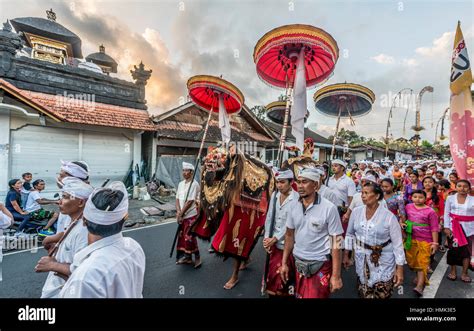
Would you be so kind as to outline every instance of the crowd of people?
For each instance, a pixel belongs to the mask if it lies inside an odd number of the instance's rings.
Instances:
[[[446,257],[450,269],[447,278],[452,281],[458,280],[458,267],[461,267],[460,281],[467,283],[473,282],[468,271],[474,269],[474,199],[469,181],[459,178],[450,161],[366,162],[353,163],[350,168],[342,160],[332,160],[330,172],[327,163],[313,169],[303,169],[295,176],[292,171],[282,169],[275,172],[278,204],[274,235],[269,237],[269,229],[273,215],[268,213],[263,247],[271,255],[269,275],[266,280],[268,294],[272,296],[291,296],[290,288],[294,284],[294,295],[298,298],[325,298],[343,286],[341,275],[341,265],[346,269],[355,264],[358,295],[363,298],[390,298],[395,288],[404,283],[404,268],[408,267],[413,273],[413,292],[420,297],[428,284],[435,253],[448,251]],[[294,181],[299,197],[294,199],[294,191],[289,189]]]
[[[129,199],[127,190],[122,182],[112,182],[107,187],[93,188],[89,183],[89,167],[84,161],[62,162],[57,179],[57,184],[62,196],[59,200],[46,200],[39,194],[44,188],[44,181],[36,180],[30,185],[31,173],[23,176],[24,182],[14,179],[9,182],[10,189],[6,198],[5,205],[0,204],[0,229],[5,229],[16,223],[18,236],[31,224],[31,218],[40,217],[48,220],[44,230],[48,231],[42,243],[48,254],[40,258],[33,270],[39,273],[48,273],[42,292],[41,298],[142,298],[145,267],[145,255],[140,245],[132,239],[122,236],[122,228],[128,216]],[[40,207],[45,204],[57,204],[60,212],[45,216],[46,212]],[[27,200],[23,204],[22,194]]]
[[[269,262],[265,269],[264,289],[270,297],[325,298],[343,287],[342,269],[355,265],[358,293],[361,298],[390,298],[395,288],[405,283],[403,269],[408,268],[413,271],[413,292],[421,297],[429,279],[436,252],[444,253],[450,268],[447,278],[452,281],[473,282],[468,272],[474,268],[474,198],[470,182],[459,178],[451,162],[434,161],[418,162],[358,162],[348,166],[343,160],[333,160],[313,167],[300,168],[296,173],[291,169],[273,169],[275,188],[268,205],[264,227],[261,232],[263,248],[269,255]],[[33,180],[30,173],[23,174],[23,180],[11,179],[5,205],[0,204],[0,229],[5,229],[16,223],[19,236],[35,218],[47,219],[47,224],[37,231],[44,235],[43,246],[49,253],[38,261],[34,271],[49,273],[42,291],[42,298],[92,297],[142,297],[145,263],[145,255],[139,244],[132,239],[123,237],[121,232],[128,213],[128,194],[122,182],[113,182],[107,186],[94,189],[89,183],[89,167],[84,161],[62,162],[56,182],[62,197],[57,200],[46,199],[41,195],[46,183],[40,179]],[[184,162],[183,167],[183,180],[178,187],[176,196],[177,222],[181,225],[177,236],[177,251],[176,264],[190,264],[201,268],[202,262],[193,226],[200,214],[200,185],[194,178],[194,165]],[[232,277],[224,288],[231,289],[238,284],[238,271],[245,267],[246,261],[236,260]],[[59,213],[48,212],[41,207],[52,203],[59,207]],[[254,238],[259,234],[258,229],[251,234]],[[220,249],[214,245],[209,251]]]

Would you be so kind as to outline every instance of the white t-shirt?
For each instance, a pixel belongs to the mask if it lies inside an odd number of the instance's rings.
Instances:
[[[331,189],[329,189],[326,185],[322,184],[321,185],[318,191],[318,192],[322,197],[327,199],[328,200],[332,203],[336,205],[338,203],[338,199]]]
[[[185,200],[187,192],[191,183],[190,182],[186,183],[184,180],[179,183],[176,195],[176,197],[179,201],[180,208],[183,208],[185,204]],[[199,200],[200,187],[197,181],[193,181],[193,184],[188,195],[187,200],[188,201],[194,200],[195,201]],[[184,219],[189,218],[197,215],[198,213],[194,202],[183,217]]]
[[[142,298],[143,287],[145,268],[145,255],[140,245],[134,239],[127,237],[123,237],[122,233],[117,234],[101,239],[87,246],[75,254],[73,262],[69,269],[73,272],[59,294],[59,298]]]
[[[57,233],[64,232],[71,222],[71,219],[69,215],[64,215],[66,214],[59,213],[59,216],[57,222]]]
[[[444,177],[448,179],[450,174],[451,174],[452,170],[452,168],[445,168],[447,169],[442,168],[441,169],[444,173]]]
[[[277,191],[276,197],[277,203],[276,207],[273,206],[275,199],[275,191],[272,195],[269,205],[265,223],[265,238],[269,238],[271,222],[273,217],[273,211],[275,208],[275,212],[274,229],[273,236],[278,240],[276,244],[277,248],[283,250],[284,248],[284,239],[286,231],[286,223],[288,216],[288,214],[291,210],[291,205],[292,201],[298,200],[299,194],[291,189],[289,195],[281,205],[280,201],[281,193]]]
[[[343,175],[338,179],[336,180],[334,175],[329,179],[328,186],[332,191],[336,195],[338,202],[337,206],[342,206],[343,202],[348,207],[348,198],[353,197],[356,192],[356,187],[354,181],[347,176]]]
[[[317,201],[311,205],[304,212],[302,202],[296,200],[292,202],[288,219],[286,224],[287,228],[295,230],[295,242],[293,251],[293,255],[300,259],[310,261],[327,261],[327,256],[331,251],[330,236],[342,235],[343,231],[342,224],[338,212],[337,207],[332,203],[326,199],[319,196],[319,202]]]
[[[31,191],[28,196],[27,203],[26,201],[25,211],[30,213],[38,210],[41,209],[41,206],[36,200],[42,199],[39,191]]]

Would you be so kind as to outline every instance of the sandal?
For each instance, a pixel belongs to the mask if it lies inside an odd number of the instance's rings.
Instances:
[[[423,290],[419,290],[419,289],[415,287],[414,289],[413,287],[413,290],[418,297],[422,297],[423,295]]]
[[[177,264],[192,264],[193,262],[192,260],[184,258],[179,259],[176,263]]]
[[[472,281],[472,279],[468,276],[461,276],[461,281],[465,283],[471,283]]]
[[[451,274],[448,274],[446,278],[451,281],[456,281],[457,277],[457,276],[450,273]]]
[[[194,264],[194,268],[197,269],[201,267],[202,266],[202,262],[203,261],[199,260],[199,263],[196,263]]]
[[[223,288],[227,290],[230,290],[236,286],[239,282],[239,280],[237,280],[237,281],[232,284],[233,285],[229,285],[228,286],[229,282],[224,285]]]

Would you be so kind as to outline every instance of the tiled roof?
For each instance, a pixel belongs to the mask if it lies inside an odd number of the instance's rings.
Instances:
[[[201,141],[204,124],[202,125],[187,123],[171,120],[162,120],[156,124],[157,134],[158,137],[175,139],[179,139],[195,141]],[[256,141],[263,144],[272,143],[275,141],[264,135],[256,132],[244,132],[232,125],[231,134],[231,139],[235,141]],[[213,142],[221,140],[221,134],[218,126],[218,122],[211,120],[207,136],[205,141]]]
[[[30,91],[17,88],[12,84],[0,78],[0,89],[4,89],[36,109],[49,116],[61,122],[68,122],[73,123],[104,126],[152,131],[156,129],[147,111],[95,102],[88,100],[83,101],[71,98],[61,95],[55,95]]]

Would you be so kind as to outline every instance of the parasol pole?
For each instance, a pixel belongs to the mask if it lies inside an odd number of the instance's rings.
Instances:
[[[342,111],[342,103],[340,103],[339,106],[338,116],[335,133],[333,140],[333,142],[332,147],[330,160],[333,160],[335,151],[336,140],[337,138],[339,128],[341,115]]]
[[[201,154],[203,149],[209,126],[210,120],[212,116],[213,110],[213,106],[214,102],[212,102],[211,110],[209,112],[203,136],[201,142],[198,154],[197,155],[195,163],[195,170],[193,171],[193,175],[188,189],[185,198],[185,202],[187,201],[193,182],[196,174]],[[183,225],[179,224],[178,225],[171,248],[170,255],[170,259],[173,255],[174,249],[176,245],[177,240],[181,226]]]
[[[277,165],[278,169],[280,168],[282,163],[286,138],[290,110],[291,104],[292,92],[292,85],[289,81],[288,76],[288,70],[286,73],[287,88],[286,89],[286,102],[284,120],[282,132],[280,139],[280,143],[278,155],[277,160]],[[262,281],[261,295],[264,296],[266,292],[267,280],[269,272],[270,254],[266,252],[266,258],[265,265],[263,283]],[[269,233],[269,238],[272,238],[274,233],[276,208],[277,198],[276,190],[275,189],[273,199],[272,216],[270,224]]]
[[[286,75],[287,80],[286,97],[286,103],[284,116],[284,120],[281,137],[280,136],[280,141],[279,150],[277,158],[277,167],[280,168],[283,160],[284,149],[285,145],[288,126],[289,116],[291,106],[292,92],[293,94],[292,84],[288,82],[288,72]]]

